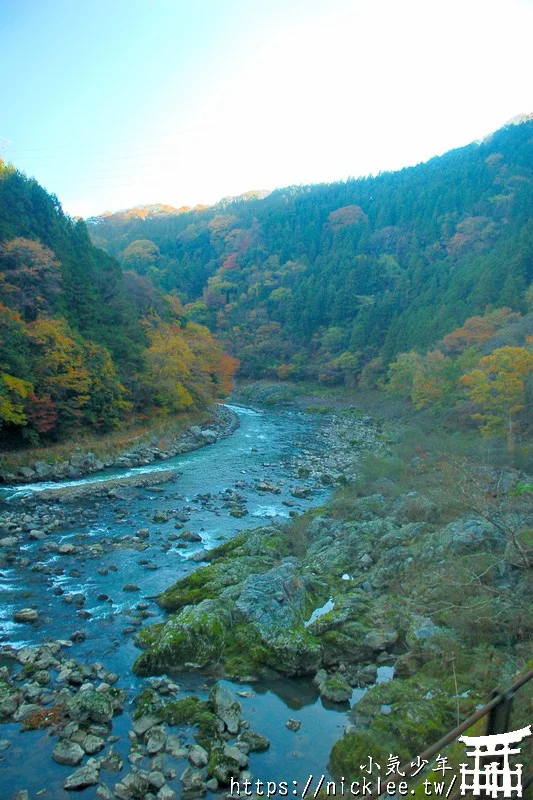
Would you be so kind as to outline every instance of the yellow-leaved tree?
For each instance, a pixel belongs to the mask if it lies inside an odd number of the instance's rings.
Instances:
[[[28,422],[25,412],[25,401],[31,393],[33,389],[33,385],[29,382],[6,373],[0,374],[0,427],[4,424],[24,425]]]
[[[150,346],[145,352],[145,378],[153,398],[161,407],[171,412],[183,411],[193,405],[193,397],[184,384],[191,378],[191,370],[194,360],[194,355],[177,326],[164,323],[150,333]]]
[[[461,377],[461,381],[467,388],[471,399],[481,409],[472,416],[483,423],[481,429],[484,434],[505,434],[510,448],[514,443],[515,435],[519,428],[519,417],[526,404],[526,380],[533,370],[533,352],[527,347],[506,346],[495,350],[480,361],[478,368],[472,370]]]

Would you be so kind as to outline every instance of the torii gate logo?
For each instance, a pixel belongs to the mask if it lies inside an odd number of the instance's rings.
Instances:
[[[467,764],[461,764],[461,795],[471,792],[475,796],[498,798],[522,797],[522,770],[523,764],[519,763],[512,765],[509,757],[520,754],[521,747],[512,748],[511,745],[516,745],[532,734],[531,725],[522,729],[512,732],[475,737],[467,736],[458,737],[468,746],[473,748],[470,752],[467,750],[466,756],[475,760],[472,768]]]

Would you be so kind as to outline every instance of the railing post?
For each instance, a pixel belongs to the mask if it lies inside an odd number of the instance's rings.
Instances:
[[[501,695],[501,701],[491,709],[488,714],[486,733],[487,735],[502,734],[509,732],[509,725],[514,696],[514,692],[510,691]],[[491,755],[490,760],[497,765],[498,770],[503,767],[503,757],[497,758]],[[488,799],[492,798],[492,794],[488,792],[481,792],[480,797]],[[491,694],[491,700],[499,695],[498,690],[493,690]]]
[[[508,732],[510,718],[514,696],[514,692],[508,692],[502,696],[500,703],[490,710],[488,715],[487,730],[487,735],[500,734]],[[491,697],[497,697],[499,693],[497,690],[493,690]]]

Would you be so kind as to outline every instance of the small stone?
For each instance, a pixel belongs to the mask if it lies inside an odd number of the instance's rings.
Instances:
[[[82,746],[86,753],[92,756],[103,749],[105,745],[105,740],[95,735],[89,734],[84,741]]]
[[[286,722],[286,726],[289,730],[297,732],[296,731],[300,730],[301,726],[302,726],[302,722],[293,718],[288,718],[290,719]]]
[[[154,755],[165,749],[167,739],[167,735],[164,729],[160,727],[152,727],[149,732],[146,743],[147,751],[149,755]]]
[[[37,610],[29,608],[23,608],[16,612],[15,613],[13,618],[16,623],[34,623],[38,621],[39,616]]]
[[[110,789],[104,784],[100,784],[96,791],[96,796],[101,800],[114,800],[114,796]]]
[[[176,800],[176,794],[169,786],[165,785],[158,790],[157,796],[158,800]]]

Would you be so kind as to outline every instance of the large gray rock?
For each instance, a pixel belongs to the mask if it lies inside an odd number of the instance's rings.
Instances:
[[[134,720],[132,724],[132,728],[136,735],[142,736],[151,728],[159,723],[159,718],[154,715],[144,715]]]
[[[286,558],[279,565],[261,574],[252,574],[245,581],[239,598],[235,606],[235,613],[245,622],[252,623],[261,635],[267,637],[274,633],[286,630],[290,627],[301,622],[305,608],[305,591],[302,580],[299,578],[296,559]]]
[[[146,747],[149,755],[154,755],[164,750],[167,742],[167,734],[165,730],[162,726],[151,727],[146,738]]]
[[[63,785],[65,790],[70,791],[78,791],[87,787],[98,784],[99,776],[99,771],[97,763],[88,763],[88,764],[78,769],[66,779]]]
[[[106,723],[111,722],[114,712],[114,708],[112,700],[103,692],[97,692],[93,690],[86,690],[79,692],[67,701],[67,712],[70,718],[77,721],[91,721],[97,723]]]
[[[226,729],[232,734],[238,734],[242,712],[241,704],[237,701],[229,690],[218,683],[211,691],[210,696],[210,701],[212,702],[216,716],[223,722]]]
[[[188,758],[192,766],[197,768],[201,768],[207,765],[209,759],[207,751],[204,748],[197,744],[191,746],[188,754]]]
[[[84,751],[80,745],[66,739],[58,742],[54,748],[52,755],[53,760],[60,764],[71,766],[75,766],[81,762],[85,754]]]

